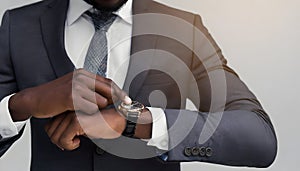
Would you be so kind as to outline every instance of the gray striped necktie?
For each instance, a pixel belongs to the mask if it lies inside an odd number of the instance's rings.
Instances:
[[[97,11],[93,12],[87,11],[86,14],[90,16],[94,24],[95,29],[95,33],[91,41],[84,64],[84,69],[95,74],[97,74],[101,76],[106,77],[107,63],[107,54],[108,56],[107,42],[106,33],[109,28],[113,22],[116,18],[116,17],[117,16],[110,12],[103,12],[97,10]]]

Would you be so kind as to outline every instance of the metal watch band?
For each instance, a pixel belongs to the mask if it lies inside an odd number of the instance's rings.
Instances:
[[[126,127],[122,134],[124,136],[129,137],[133,137],[135,133],[136,128],[136,124],[140,114],[140,112],[128,112],[127,115]]]

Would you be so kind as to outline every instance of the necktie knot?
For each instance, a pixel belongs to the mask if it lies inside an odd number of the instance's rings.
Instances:
[[[93,22],[94,26],[96,30],[102,30],[107,31],[116,18],[116,15],[111,12],[106,11],[102,11],[98,10],[95,9],[93,12],[89,11],[86,12],[87,15],[90,16]]]

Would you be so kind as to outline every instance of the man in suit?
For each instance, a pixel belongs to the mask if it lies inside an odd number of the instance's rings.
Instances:
[[[4,15],[0,33],[0,96],[1,102],[0,125],[0,155],[4,154],[16,140],[21,137],[26,119],[30,119],[32,136],[32,149],[31,170],[141,170],[180,170],[179,161],[198,161],[237,166],[268,167],[274,161],[277,150],[277,141],[272,123],[256,98],[232,69],[227,66],[226,61],[216,43],[203,25],[200,16],[162,5],[151,0],[46,0],[35,4],[8,11]],[[136,123],[129,122],[129,115],[122,116],[115,106],[119,100],[126,106],[132,103],[132,99],[145,106],[136,117]],[[195,111],[185,110],[186,99],[190,99],[196,107]]]

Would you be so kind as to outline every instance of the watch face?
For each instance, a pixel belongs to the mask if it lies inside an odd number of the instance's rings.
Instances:
[[[129,112],[133,112],[140,111],[144,109],[144,105],[136,101],[134,101],[129,105],[127,105],[123,103],[121,103],[121,107],[125,110]]]

